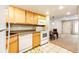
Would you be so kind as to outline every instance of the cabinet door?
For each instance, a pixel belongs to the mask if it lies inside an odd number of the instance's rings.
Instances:
[[[42,20],[46,20],[46,16],[41,16]]]
[[[28,11],[26,13],[26,23],[29,24],[33,24],[33,13]]]
[[[33,23],[36,24],[38,23],[38,15],[34,13],[34,16],[33,21],[34,19]]]
[[[9,52],[12,53],[17,53],[18,51],[18,46],[17,39],[16,41],[10,44]]]
[[[19,45],[18,41],[17,36],[13,36],[15,37],[11,37],[10,40],[9,53],[15,53],[19,52]],[[7,47],[8,41],[6,41],[6,49]]]
[[[40,33],[35,34],[37,33],[33,34],[33,48],[39,46],[40,44]]]
[[[41,37],[37,36],[35,37],[34,35],[33,46],[34,47],[36,47],[40,45],[40,41],[39,38]]]
[[[24,24],[25,22],[25,10],[19,9],[20,8],[15,8],[15,23],[20,23]]]
[[[14,7],[10,6],[8,9],[8,12],[6,21],[7,23],[9,18],[10,19],[10,23],[14,23]]]
[[[46,20],[46,16],[42,15],[38,15],[38,19],[45,20]]]

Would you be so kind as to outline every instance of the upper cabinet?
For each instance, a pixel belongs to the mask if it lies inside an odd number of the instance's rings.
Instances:
[[[26,24],[33,24],[33,20],[34,22],[33,17],[33,13],[29,11],[26,11]]]
[[[42,15],[38,15],[38,25],[46,25],[46,16]]]
[[[34,19],[33,24],[37,24],[38,22],[38,14],[34,13],[33,16],[34,14],[33,21]]]
[[[46,16],[42,15],[38,15],[38,19],[45,20],[46,20]]]
[[[14,11],[15,17],[15,23],[21,23],[21,24],[25,23],[25,10],[19,9],[20,8],[15,8],[15,13]]]
[[[7,23],[9,18],[10,22],[10,23],[14,23],[14,7],[10,6],[8,9],[7,15],[6,19],[7,17],[6,21]]]
[[[29,11],[21,9],[16,7],[11,6],[8,8],[7,15],[6,19],[7,17],[6,21],[7,20],[6,22],[8,22],[8,18],[10,21],[10,23],[23,24],[38,24],[38,20],[45,20],[46,17],[43,15],[39,14]]]

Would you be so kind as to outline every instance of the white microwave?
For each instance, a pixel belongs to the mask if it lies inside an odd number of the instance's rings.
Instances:
[[[46,20],[43,20],[39,19],[38,21],[38,25],[46,25]]]

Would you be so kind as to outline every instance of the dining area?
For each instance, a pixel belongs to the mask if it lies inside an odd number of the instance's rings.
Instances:
[[[58,33],[57,29],[54,29],[49,32],[50,36],[50,40],[53,40],[58,39],[59,36]]]

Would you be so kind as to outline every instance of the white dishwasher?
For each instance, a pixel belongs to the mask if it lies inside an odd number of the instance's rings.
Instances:
[[[24,52],[32,48],[32,34],[31,34],[23,33],[25,34],[20,34],[19,37],[19,52]]]

